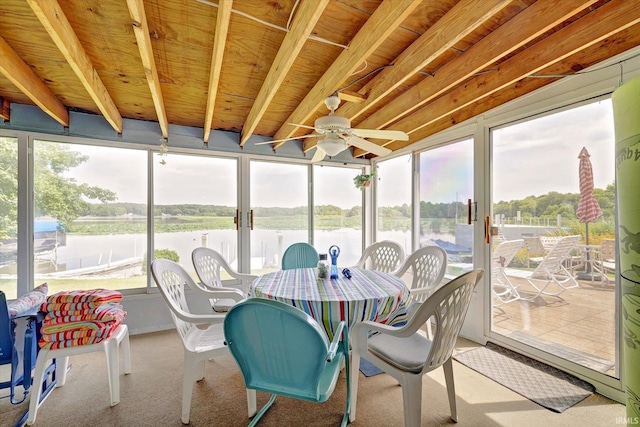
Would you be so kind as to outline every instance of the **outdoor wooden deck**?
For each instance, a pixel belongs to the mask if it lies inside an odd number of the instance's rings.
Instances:
[[[493,331],[532,345],[540,349],[576,362],[615,377],[615,304],[614,279],[607,282],[578,280],[579,287],[566,290],[559,297],[543,295],[537,297],[530,301],[518,300],[493,308]],[[526,298],[535,295],[534,289],[524,279],[514,277],[512,281],[522,296]]]

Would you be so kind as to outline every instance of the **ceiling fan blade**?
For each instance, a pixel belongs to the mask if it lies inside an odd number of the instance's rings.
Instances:
[[[321,149],[318,147],[317,147],[313,157],[312,156],[311,162],[313,163],[321,161],[325,158],[326,153]]]
[[[261,142],[254,143],[254,145],[263,145],[286,141],[290,140],[301,139],[312,137],[318,137],[323,135],[315,134],[309,134],[307,135],[303,135],[303,136],[284,138],[286,139],[273,140]]]
[[[352,134],[364,138],[374,138],[396,140],[405,141],[409,141],[409,136],[405,132],[396,130],[386,130],[364,129],[352,128],[351,130]]]
[[[352,135],[348,138],[347,143],[361,149],[374,154],[378,156],[384,156],[392,152],[392,150],[386,148],[376,144],[363,139],[357,136]]]

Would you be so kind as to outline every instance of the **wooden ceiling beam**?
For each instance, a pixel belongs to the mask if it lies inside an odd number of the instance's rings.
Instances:
[[[358,128],[381,129],[407,115],[439,96],[452,89],[467,79],[491,66],[504,57],[520,48],[560,23],[596,2],[596,0],[568,1],[558,2],[554,0],[539,0],[469,48],[465,53],[445,64],[437,71],[434,77],[428,77],[406,91],[369,117],[358,124]]]
[[[275,140],[291,137],[299,127],[287,123],[305,123],[317,109],[324,105],[324,99],[336,91],[344,82],[389,36],[420,4],[422,0],[407,0],[400,2],[393,0],[384,0],[353,38],[348,48],[342,52],[308,93],[300,104],[293,112],[274,136]],[[274,144],[275,150],[285,142]]]
[[[208,145],[212,124],[222,64],[226,42],[227,40],[233,3],[233,0],[219,1],[217,13],[215,35],[211,61],[208,88],[207,107],[206,107],[204,128],[203,141],[205,145]]]
[[[143,2],[143,0],[127,0],[127,4],[142,63],[151,94],[161,132],[164,139],[168,139],[168,121],[166,113],[157,70],[155,63],[152,45],[149,33],[149,29]]]
[[[10,121],[10,101],[2,97],[0,97],[0,118],[1,118],[6,121]]]
[[[330,0],[317,0],[310,2],[301,2],[297,11],[290,30],[286,35],[280,47],[272,65],[262,85],[258,95],[246,119],[241,132],[240,145],[243,146],[250,137],[265,113],[269,104],[277,92],[301,50]]]
[[[640,24],[640,10],[631,3],[624,1],[611,1],[578,20],[552,34],[543,40],[503,62],[495,73],[482,74],[465,83],[464,87],[459,87],[420,109],[404,119],[394,124],[394,128],[409,133],[410,141],[387,141],[384,145],[398,149],[416,142],[425,137],[422,129],[439,120],[445,118],[506,88],[529,76],[564,60],[569,57],[602,41],[634,25]],[[354,156],[366,154],[363,150],[354,151]],[[498,105],[491,105],[491,109]]]
[[[63,104],[53,93],[40,79],[35,73],[6,42],[1,36],[0,38],[0,72],[8,79],[23,93],[33,101],[37,106],[63,126],[69,127],[69,115],[67,110]],[[8,116],[5,120],[9,120]]]
[[[56,0],[27,0],[28,4],[71,67],[105,118],[118,133],[122,133],[122,117],[89,58],[73,29]]]
[[[424,33],[395,59],[392,67],[385,68],[363,87],[359,92],[366,95],[366,101],[359,105],[345,104],[337,110],[335,114],[354,120],[380,101],[392,91],[409,79],[440,56],[473,31],[490,19],[514,0],[489,1],[481,0],[463,0],[458,3]]]
[[[338,94],[339,98],[344,101],[349,102],[355,103],[359,104],[363,102],[367,99],[366,96],[357,92],[350,91],[345,89],[346,90],[341,90]]]
[[[481,99],[450,115],[440,118],[412,134],[412,141],[416,142],[433,135],[454,125],[465,121],[527,94],[562,78],[563,77],[551,77],[546,79],[540,78],[532,78],[519,80],[503,90],[496,92],[485,98]],[[580,64],[586,68],[593,65],[598,64],[614,55],[622,53],[640,44],[640,23],[629,28],[555,64],[542,70],[542,74],[559,75],[572,73],[576,64]],[[404,141],[395,141],[386,147],[396,151],[409,145]]]

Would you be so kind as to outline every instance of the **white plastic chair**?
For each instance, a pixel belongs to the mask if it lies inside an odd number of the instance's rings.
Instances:
[[[235,289],[240,289],[244,295],[247,295],[249,286],[259,276],[239,273],[231,267],[220,253],[212,249],[205,247],[198,247],[192,251],[192,260],[199,282],[195,284],[201,289],[210,293],[210,300],[212,308],[216,312],[226,312],[237,302],[233,299],[227,298],[215,298],[215,294],[220,291],[227,291]],[[223,270],[233,279],[227,280],[223,280],[222,275]]]
[[[411,296],[414,302],[421,303],[425,301],[435,290],[441,283],[447,268],[447,255],[445,250],[438,246],[434,245],[432,246],[426,246],[416,250],[406,258],[401,266],[394,274],[402,279],[408,273],[411,277],[411,287],[410,285]]]
[[[395,327],[369,321],[355,324],[351,333],[352,345],[352,392],[350,422],[356,421],[356,412],[360,357],[364,358],[396,379],[403,388],[404,426],[417,427],[421,425],[422,381],[423,375],[441,366],[444,370],[452,421],[457,421],[456,398],[451,357],[475,288],[485,271],[480,268],[459,276],[435,291],[416,311],[405,326]],[[433,319],[436,327],[434,339],[428,339],[418,331],[424,323]]]
[[[386,240],[374,243],[365,248],[361,257],[353,267],[366,268],[373,270],[381,271],[387,273],[392,273],[397,270],[404,260],[405,256],[404,251],[401,245],[393,241]]]
[[[130,346],[128,329],[126,324],[120,324],[110,337],[98,343],[57,349],[39,349],[33,380],[33,384],[43,384],[47,363],[51,359],[57,359],[56,372],[56,387],[61,387],[65,384],[69,358],[71,356],[99,351],[104,351],[106,357],[111,406],[115,406],[120,401],[119,364],[119,357],[118,350],[122,344],[124,365],[123,374],[131,374]],[[26,423],[31,426],[36,421],[37,411],[46,398],[40,402],[42,387],[36,386],[32,388],[29,406],[29,415]]]
[[[185,283],[191,288],[195,290],[199,289],[189,274],[178,264],[172,261],[163,259],[155,259],[151,264],[151,272],[160,292],[168,305],[177,330],[183,342],[184,348],[183,380],[182,389],[182,423],[189,424],[190,409],[193,387],[196,381],[202,380],[204,376],[205,361],[228,353],[228,349],[224,344],[223,322],[225,314],[198,315],[190,312],[185,296]],[[229,298],[239,302],[244,298],[242,291],[234,290],[219,291],[220,298]],[[249,407],[249,415],[255,414],[255,408]],[[199,325],[210,325],[204,329],[198,328]]]
[[[408,256],[400,267],[394,274],[406,281],[404,276],[408,274],[411,276],[411,283],[410,290],[413,303],[410,309],[410,313],[414,312],[441,284],[447,269],[447,254],[444,249],[436,245],[421,247]],[[429,338],[433,337],[432,332],[431,323],[430,321],[425,324],[425,330]]]
[[[493,306],[497,307],[507,303],[522,299],[527,299],[521,297],[515,285],[511,281],[505,273],[505,270],[512,261],[516,254],[524,245],[524,239],[518,239],[516,240],[504,241],[498,244],[492,251],[491,278],[491,290],[497,301]]]

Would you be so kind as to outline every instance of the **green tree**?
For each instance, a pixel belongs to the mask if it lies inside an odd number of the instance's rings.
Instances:
[[[90,208],[89,201],[99,201],[104,203],[116,199],[116,194],[111,191],[102,188],[76,182],[73,178],[65,177],[65,173],[87,161],[88,157],[71,150],[69,145],[55,143],[39,142],[34,161],[34,186],[35,212],[36,216],[49,216],[57,219],[64,225],[68,226],[74,219],[89,212]],[[15,238],[17,234],[17,155],[18,145],[13,139],[5,138],[0,138],[0,238],[6,239]]]
[[[355,206],[350,209],[349,209],[347,214],[345,215],[348,217],[358,217],[362,215],[362,207],[360,206]]]
[[[17,233],[17,143],[11,139],[5,138],[0,138],[0,239],[16,238]]]
[[[167,259],[179,263],[179,257],[178,253],[174,250],[168,249],[154,249],[154,259]],[[142,263],[143,267],[147,265],[147,253],[145,252]]]

